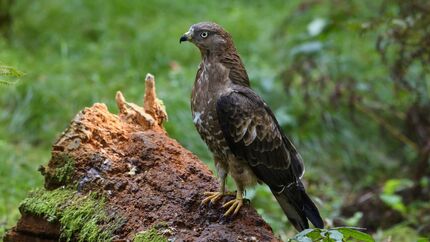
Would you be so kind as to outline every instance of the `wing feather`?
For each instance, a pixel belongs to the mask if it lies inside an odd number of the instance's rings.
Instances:
[[[270,186],[273,190],[280,190],[285,186],[296,182],[302,176],[304,169],[302,160],[292,144],[283,133],[275,117],[263,100],[249,88],[239,87],[228,94],[220,97],[217,103],[217,117],[225,138],[233,153],[237,156],[247,161],[258,178]]]

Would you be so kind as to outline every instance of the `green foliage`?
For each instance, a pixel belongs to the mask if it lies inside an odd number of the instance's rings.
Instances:
[[[90,193],[86,195],[78,195],[74,190],[58,188],[52,191],[48,191],[44,189],[38,189],[31,193],[22,203],[20,207],[22,211],[43,216],[49,221],[58,221],[61,225],[61,237],[67,241],[77,238],[78,241],[111,241],[114,231],[122,225],[122,219],[107,214],[105,210],[105,202],[104,198],[95,193]]]
[[[23,73],[12,67],[3,65],[0,65],[0,76],[6,76],[19,77],[23,75]]]
[[[19,217],[18,205],[26,196],[29,191],[35,188],[43,185],[43,177],[38,174],[37,169],[41,162],[46,162],[49,157],[49,150],[41,150],[32,148],[27,145],[19,144],[11,144],[0,138],[0,239],[5,231],[5,229],[13,227]]]
[[[135,237],[134,236],[133,242],[167,242],[168,240],[163,236],[158,233],[157,229],[153,228],[150,229],[146,231],[138,232]]]
[[[419,238],[418,237],[417,242],[429,242],[430,240],[429,238]]]
[[[291,242],[295,241],[300,242],[310,242],[315,241],[334,242],[354,241],[367,242],[374,242],[375,240],[369,235],[365,233],[358,231],[357,228],[349,227],[338,227],[340,228],[322,229],[317,228],[313,229],[307,229],[297,234],[294,238],[289,240]]]
[[[430,61],[430,49],[428,41],[430,38],[430,31],[428,27],[430,23],[430,17],[428,13],[430,7],[430,3],[425,0],[411,0],[409,1],[396,0],[392,1],[385,1],[381,6],[381,13],[380,17],[374,19],[368,27],[373,30],[378,29],[379,35],[377,43],[377,49],[381,56],[385,64],[389,67],[392,80],[400,87],[410,90],[418,100],[423,103],[429,101],[430,95],[430,82],[429,78],[430,71],[429,67]]]
[[[189,96],[200,56],[196,48],[188,44],[178,45],[178,39],[192,23],[207,20],[217,21],[231,32],[248,72],[253,86],[273,110],[286,133],[294,142],[304,158],[307,172],[305,177],[307,189],[328,221],[338,218],[346,195],[368,187],[385,186],[380,197],[393,208],[407,211],[403,228],[414,228],[416,235],[420,225],[429,224],[428,203],[421,201],[405,204],[392,189],[398,186],[392,182],[409,177],[417,154],[415,141],[404,133],[404,122],[409,106],[419,98],[423,103],[430,92],[427,58],[429,45],[416,43],[428,40],[428,14],[419,17],[422,8],[429,5],[426,0],[394,1],[353,0],[349,1],[289,1],[277,0],[268,2],[248,1],[207,1],[193,0],[172,2],[167,0],[129,1],[62,1],[54,0],[36,1],[22,0],[7,8],[13,19],[9,38],[0,38],[0,59],[9,65],[26,71],[26,81],[0,90],[0,235],[18,219],[18,204],[25,196],[26,192],[42,185],[42,178],[37,171],[38,166],[47,162],[51,144],[79,110],[96,102],[105,102],[111,110],[116,110],[114,98],[116,91],[121,90],[131,100],[140,100],[143,95],[143,81],[147,72],[155,73],[158,94],[167,107],[169,118],[166,128],[170,135],[196,154],[213,168],[211,155],[195,131],[189,110]],[[268,188],[260,186],[247,191],[247,197],[280,236],[286,240],[295,234]],[[349,225],[356,224],[367,215],[359,212],[345,222]],[[71,166],[59,167],[59,178],[67,180]],[[381,241],[387,239],[383,231],[378,231]],[[11,82],[17,77],[3,76],[7,82]],[[421,178],[421,184],[428,184],[429,179]],[[410,92],[409,87],[420,92]]]
[[[269,45],[271,29],[275,28],[272,21],[281,20],[292,4],[277,0],[269,4],[244,1],[216,3],[192,0],[187,3],[164,1],[114,1],[107,3],[103,1],[30,1],[16,1],[12,9],[13,25],[13,34],[8,40],[0,38],[0,58],[10,65],[26,71],[26,82],[20,82],[6,89],[0,89],[0,136],[6,147],[0,156],[16,156],[13,161],[0,162],[1,171],[8,187],[1,187],[0,201],[9,201],[0,204],[0,211],[14,211],[0,213],[0,227],[11,227],[18,217],[17,205],[28,191],[42,184],[42,179],[36,168],[48,161],[50,146],[79,110],[96,102],[105,102],[113,113],[116,109],[114,98],[116,91],[121,90],[130,100],[141,100],[144,90],[144,78],[147,72],[155,74],[159,98],[163,100],[169,114],[169,121],[166,126],[168,133],[212,166],[212,157],[194,129],[189,108],[189,97],[200,56],[196,48],[188,44],[179,45],[178,39],[193,23],[204,20],[217,21],[233,33],[238,48],[249,70],[262,69],[256,73],[274,73],[272,68],[257,68],[269,64],[258,60],[273,60]],[[278,227],[284,231],[284,224],[279,222]],[[258,83],[260,79],[253,78],[253,83]],[[278,209],[275,200],[272,207]],[[14,192],[7,188],[16,187]],[[279,215],[273,219],[275,224]]]
[[[391,179],[386,181],[384,187],[383,186],[383,191],[380,195],[381,200],[394,209],[404,214],[407,212],[407,208],[404,203],[403,204],[402,197],[399,195],[395,193],[403,189],[408,188],[413,186],[413,182],[411,180],[407,179]]]
[[[400,224],[384,231],[380,231],[374,235],[375,240],[378,241],[384,241],[388,239],[394,242],[401,241],[409,242],[410,241],[418,242],[422,240],[424,241],[422,242],[428,242],[430,237],[424,238],[419,236],[417,232],[413,229],[404,224]]]
[[[22,72],[12,67],[3,65],[0,64],[0,76],[11,77],[20,77],[24,74]],[[3,84],[8,85],[13,84],[16,82],[12,82],[0,79],[0,85]]]

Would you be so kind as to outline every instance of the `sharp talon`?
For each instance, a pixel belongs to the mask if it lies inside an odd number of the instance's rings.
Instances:
[[[224,208],[228,206],[229,206],[235,202],[235,200],[232,200],[226,203],[222,206]]]
[[[206,197],[202,200],[201,204],[206,204],[210,202],[211,203],[216,203],[221,197],[225,195],[221,192],[204,192],[204,194]]]
[[[228,202],[223,205],[224,208],[229,207],[228,209],[224,214],[225,218],[226,217],[230,215],[236,215],[242,206],[243,204],[243,200],[241,199],[235,198],[237,199],[232,200]]]
[[[205,198],[204,200],[202,200],[201,204],[206,204],[210,199],[210,197]]]
[[[223,218],[226,218],[231,215],[236,215],[239,211],[243,204],[243,200],[240,196],[240,198],[236,197],[236,198],[229,201],[222,205],[223,208],[228,208],[226,212],[224,213]],[[222,192],[203,192],[206,197],[202,200],[201,204],[209,204],[209,206],[216,203],[219,200],[224,196],[229,195],[236,195],[236,193],[228,192],[230,193]]]
[[[236,206],[236,210],[235,208],[233,215],[237,214],[241,207],[241,204],[240,206]]]

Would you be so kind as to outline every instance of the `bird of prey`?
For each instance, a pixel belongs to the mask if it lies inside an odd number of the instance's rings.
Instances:
[[[199,66],[191,96],[191,105],[193,120],[198,132],[213,154],[215,164],[220,181],[220,191],[214,192],[206,192],[202,203],[216,202],[223,196],[227,194],[225,187],[226,178],[229,173],[234,181],[237,189],[236,198],[224,204],[223,208],[228,208],[224,216],[235,215],[240,209],[243,204],[243,195],[245,188],[260,183],[267,184],[288,218],[295,228],[300,231],[309,228],[308,219],[315,227],[323,228],[323,221],[316,206],[305,192],[305,188],[300,180],[304,173],[304,165],[301,157],[294,146],[284,134],[272,111],[259,95],[251,89],[248,76],[240,57],[237,52],[230,34],[217,24],[209,22],[203,22],[192,25],[189,29],[180,39],[180,43],[187,40],[197,46],[201,53],[202,60]]]

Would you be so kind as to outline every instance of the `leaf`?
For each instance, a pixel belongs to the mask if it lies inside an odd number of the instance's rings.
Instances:
[[[398,19],[393,19],[392,22],[393,25],[403,30],[407,29],[408,27],[408,26],[407,22],[402,19],[400,19],[396,18]]]
[[[337,242],[341,242],[343,241],[343,237],[344,237],[342,233],[337,230],[333,230],[331,228],[328,232],[329,234],[329,238],[332,239]]]
[[[309,54],[316,53],[321,51],[323,47],[323,44],[319,41],[310,41],[312,42],[307,42],[299,45],[292,48],[290,53],[293,56],[300,54]]]
[[[307,237],[302,237],[295,239],[299,242],[313,242],[313,240]]]
[[[356,230],[352,228],[337,228],[337,230],[343,234],[345,239],[352,238],[353,238],[359,241],[366,242],[374,242],[375,240],[370,235],[360,231]]]
[[[340,228],[324,229],[307,229],[297,234],[294,238],[288,241],[308,242],[313,241],[319,241],[336,242],[349,241],[346,239],[351,238],[363,242],[374,242],[374,239],[368,234],[359,231],[357,230],[361,228],[347,227],[338,227]]]
[[[313,231],[315,229],[306,229],[297,234],[296,235],[295,237],[300,237],[305,236],[309,233]]]
[[[327,26],[327,22],[325,19],[319,18],[317,18],[308,24],[307,29],[310,36],[316,36],[323,32],[324,28]]]
[[[411,180],[407,179],[391,179],[387,181],[386,181],[383,188],[383,193],[386,194],[393,194],[398,191],[402,190],[409,187],[413,186],[413,182]]]
[[[318,240],[324,237],[322,236],[321,231],[320,229],[313,229],[313,231],[307,234],[307,237],[311,238],[314,241]]]
[[[296,235],[293,239],[293,241],[304,242],[309,242],[318,240],[322,238],[323,238],[320,233],[321,233],[321,230],[319,229],[306,229]]]
[[[16,77],[20,77],[25,73],[23,73],[12,67],[3,65],[0,65],[0,76]],[[0,79],[0,84],[7,85],[11,85],[16,83],[16,81],[9,81]]]
[[[0,84],[3,85],[12,85],[16,83],[18,81],[9,81],[1,80],[0,78]]]
[[[429,242],[430,240],[429,238],[419,238],[418,237],[417,242]]]
[[[363,213],[359,211],[355,212],[353,216],[345,220],[346,225],[352,226],[356,226],[360,220],[363,216]]]
[[[12,67],[8,66],[0,65],[0,76],[5,76],[20,77],[24,74],[23,73]]]
[[[394,209],[398,211],[403,213],[406,212],[406,208],[402,201],[402,199],[399,195],[381,194],[380,197],[381,200],[388,205]]]
[[[387,204],[391,206],[393,206],[394,205],[402,202],[402,198],[398,195],[381,194],[380,196],[381,200],[382,200]]]

